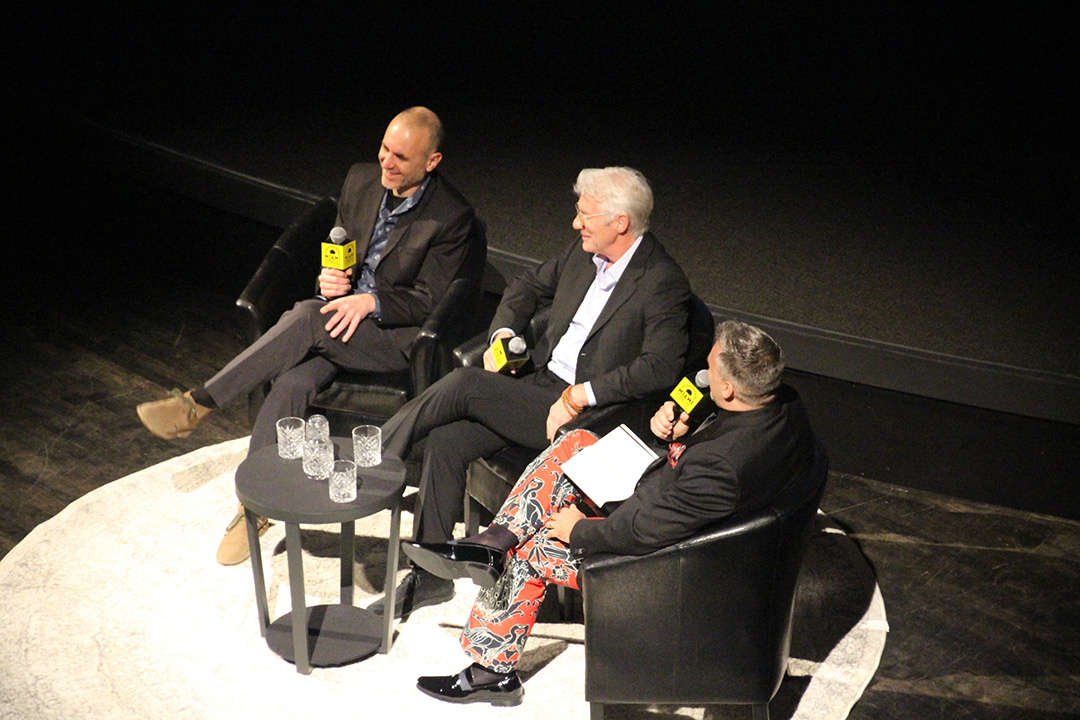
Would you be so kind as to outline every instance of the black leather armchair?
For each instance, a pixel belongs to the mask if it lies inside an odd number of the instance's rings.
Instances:
[[[490,456],[471,462],[467,475],[465,505],[465,527],[467,535],[475,533],[481,523],[481,516],[489,517],[499,510],[521,473],[537,453],[534,449],[512,445]],[[624,423],[642,438],[650,435],[649,421],[663,402],[671,398],[665,391],[643,399],[588,410],[559,429],[558,437],[574,429],[585,428],[601,436]],[[691,309],[688,324],[690,340],[684,372],[692,375],[705,366],[708,353],[712,346],[715,322],[711,312],[702,300],[691,294]],[[482,365],[482,356],[487,346],[487,337],[477,337],[453,351],[458,365]],[[539,337],[546,326],[547,314],[543,312],[534,317],[525,336],[529,347],[535,347],[534,338]]]
[[[395,373],[339,373],[332,383],[317,395],[310,407],[310,412],[325,414],[338,434],[347,434],[354,425],[368,423],[380,425],[410,399],[424,390],[453,367],[453,348],[486,328],[494,309],[483,302],[481,284],[486,262],[486,238],[483,223],[477,219],[472,228],[469,253],[462,269],[412,343],[409,370]],[[271,248],[237,301],[245,339],[249,344],[256,340],[298,301],[314,296],[321,267],[320,243],[325,240],[336,219],[337,203],[334,197],[322,199],[286,229]],[[266,388],[258,388],[249,395],[249,417],[253,421],[265,397]]]
[[[750,704],[755,720],[768,720],[768,704],[778,689],[788,664],[794,599],[802,557],[827,478],[828,462],[823,448],[816,443],[813,469],[784,495],[762,511],[730,519],[690,539],[645,556],[594,556],[585,560],[581,574],[585,620],[585,697],[591,704],[592,720],[602,720],[604,703],[691,704]]]

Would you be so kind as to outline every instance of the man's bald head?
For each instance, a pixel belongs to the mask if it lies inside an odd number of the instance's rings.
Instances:
[[[442,124],[436,114],[425,107],[413,107],[399,113],[390,123],[383,138],[379,153],[379,160],[382,171],[382,185],[397,196],[406,197],[412,195],[443,158],[438,148],[442,140]]]
[[[420,106],[415,106],[401,112],[395,117],[393,122],[400,122],[408,124],[412,128],[425,131],[430,136],[428,154],[438,153],[443,139],[443,126],[438,116],[428,108]]]

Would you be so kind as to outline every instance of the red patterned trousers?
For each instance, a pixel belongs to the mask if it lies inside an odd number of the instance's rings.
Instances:
[[[572,558],[568,545],[550,535],[546,523],[553,513],[575,502],[580,492],[562,473],[562,463],[598,439],[585,430],[574,430],[534,461],[520,477],[493,522],[510,530],[519,540],[519,545],[508,554],[506,571],[495,587],[480,591],[461,636],[462,648],[479,664],[499,672],[510,672],[515,668],[534,624],[548,584],[555,583],[577,589],[578,560]]]

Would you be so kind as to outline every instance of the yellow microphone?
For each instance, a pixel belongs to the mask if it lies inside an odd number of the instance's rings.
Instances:
[[[356,241],[347,241],[347,233],[344,227],[336,226],[330,231],[328,240],[321,244],[322,267],[337,269],[344,272],[356,264]],[[324,295],[318,294],[319,299],[328,300]]]
[[[697,373],[693,382],[684,377],[669,394],[675,402],[677,408],[690,415],[704,396],[699,387],[708,388],[708,371],[703,369]]]
[[[522,366],[528,361],[527,347],[523,337],[515,336],[508,339],[502,338],[494,342],[490,348],[492,352],[497,372],[505,374]]]

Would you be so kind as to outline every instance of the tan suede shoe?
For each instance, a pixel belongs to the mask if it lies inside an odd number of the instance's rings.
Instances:
[[[197,403],[192,399],[190,391],[182,394],[178,389],[174,389],[166,399],[140,404],[137,408],[138,416],[146,428],[157,437],[168,440],[188,437],[192,431],[212,410]]]
[[[244,511],[242,507],[226,528],[226,532],[217,550],[216,559],[221,565],[234,565],[239,564],[250,557],[247,535],[247,528]],[[258,535],[262,536],[270,526],[268,519],[260,516],[257,520]]]

